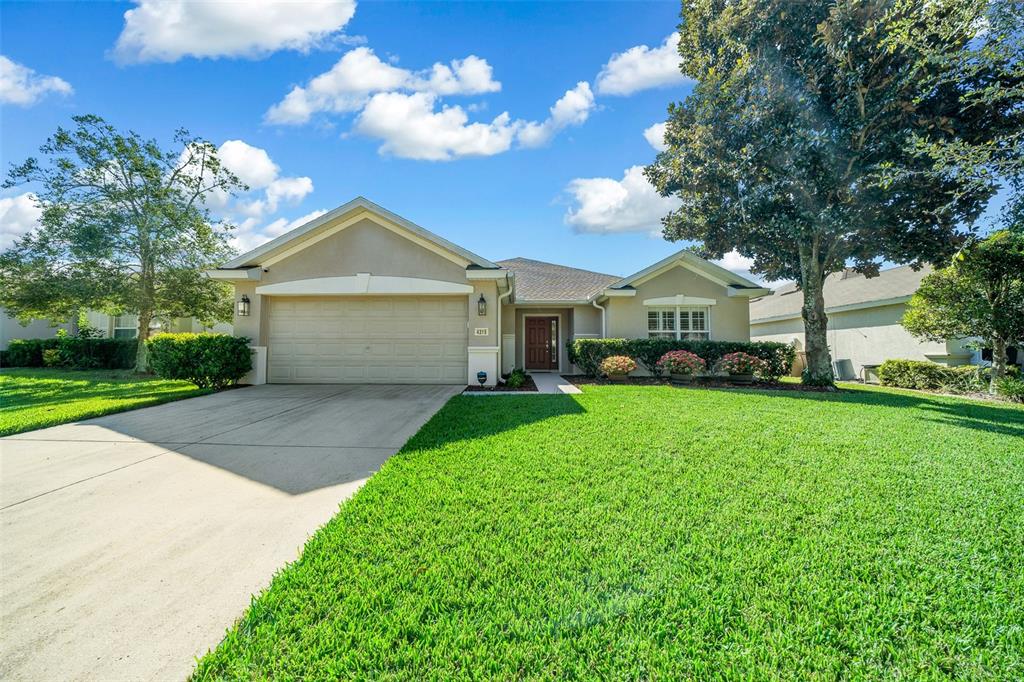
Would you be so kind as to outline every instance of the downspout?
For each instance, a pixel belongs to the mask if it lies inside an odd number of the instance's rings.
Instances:
[[[508,291],[503,294],[499,294],[497,298],[497,317],[496,321],[497,329],[498,361],[498,376],[495,380],[500,379],[503,367],[503,333],[501,316],[502,312],[503,299],[511,295],[513,291],[513,282],[510,276],[506,274],[506,280],[508,284]],[[513,370],[515,367],[515,362],[513,362]]]
[[[606,325],[606,309],[602,306],[597,303],[595,299],[591,301],[592,306],[600,310],[601,312],[601,338],[607,338]]]

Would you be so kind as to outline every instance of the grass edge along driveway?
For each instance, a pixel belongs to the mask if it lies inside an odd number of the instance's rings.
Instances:
[[[43,368],[6,368],[0,371],[0,436],[4,436],[80,420],[210,393],[187,382],[161,379],[153,376],[137,374],[130,370],[110,370],[80,371]]]
[[[310,540],[299,560],[281,571],[219,646],[198,662],[194,679],[707,678],[912,678],[1021,679],[1024,667],[1024,409],[860,387],[835,394],[588,386],[580,396],[455,397]]]

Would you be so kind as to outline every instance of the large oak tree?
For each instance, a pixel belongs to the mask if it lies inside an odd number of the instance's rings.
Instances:
[[[139,346],[136,369],[145,370],[145,344],[154,318],[196,317],[205,322],[231,319],[231,299],[223,284],[204,278],[202,270],[229,257],[229,226],[211,220],[206,204],[245,186],[220,162],[215,145],[179,129],[170,150],[133,132],[121,133],[98,116],[75,116],[73,129],[60,128],[40,149],[43,161],[33,158],[11,168],[5,187],[28,185],[34,192],[42,211],[41,224],[0,256],[0,304],[19,319],[41,318],[64,321],[85,309],[137,314]]]
[[[833,380],[822,285],[829,274],[850,266],[872,276],[882,261],[917,264],[943,262],[954,251],[998,187],[998,177],[965,177],[952,162],[943,168],[934,155],[956,148],[977,149],[1002,131],[1021,125],[1020,105],[1011,98],[967,99],[968,93],[997,83],[1007,73],[996,70],[965,70],[954,78],[948,55],[969,52],[977,42],[979,17],[988,5],[949,0],[845,0],[835,3],[796,3],[785,0],[687,0],[683,8],[679,49],[682,72],[697,81],[691,96],[669,108],[667,148],[645,172],[660,193],[679,197],[682,205],[663,220],[667,240],[698,240],[705,256],[718,257],[732,249],[754,260],[753,271],[771,279],[795,279],[802,290],[806,349],[805,383],[829,385]]]

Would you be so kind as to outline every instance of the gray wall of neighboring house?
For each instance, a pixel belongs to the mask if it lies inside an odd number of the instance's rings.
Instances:
[[[20,339],[53,338],[59,329],[70,329],[68,324],[53,325],[45,320],[33,320],[23,327],[15,318],[10,317],[0,308],[0,350],[6,350],[11,340]]]
[[[848,361],[855,378],[862,378],[864,365],[877,365],[889,359],[927,360],[950,366],[969,364],[976,359],[976,354],[961,341],[934,342],[922,341],[909,334],[900,323],[906,308],[904,303],[868,307],[853,310],[828,313],[828,344],[834,362]],[[802,319],[798,317],[768,322],[752,322],[750,328],[751,340],[795,343],[799,353],[806,347]]]

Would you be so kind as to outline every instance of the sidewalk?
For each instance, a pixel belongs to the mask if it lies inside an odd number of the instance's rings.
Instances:
[[[558,373],[530,373],[538,389],[538,393],[545,394],[581,394],[580,389],[571,383],[564,379]]]

